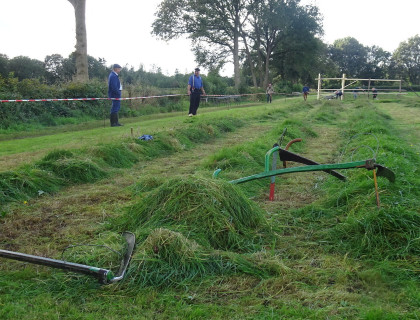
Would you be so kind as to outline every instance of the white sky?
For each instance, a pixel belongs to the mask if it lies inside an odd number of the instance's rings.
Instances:
[[[191,72],[196,66],[189,41],[185,39],[172,40],[168,44],[151,36],[151,26],[159,0],[87,0],[86,21],[88,44],[88,54],[96,58],[105,58],[108,65],[115,63],[132,66],[137,70],[142,63],[147,71],[151,71],[153,65],[160,67],[165,74],[173,74],[177,68],[182,73]],[[303,0],[304,4],[311,2],[319,6],[324,18],[324,42],[331,44],[337,39],[352,36],[364,45],[376,45],[392,53],[401,42],[420,33],[420,0],[400,0],[396,1],[376,0]],[[5,54],[10,58],[21,55],[43,61],[46,56],[57,53],[66,58],[74,49],[75,41],[75,22],[73,6],[66,0],[0,0],[2,13],[0,17],[0,53]],[[232,75],[232,66],[227,66],[223,74]]]

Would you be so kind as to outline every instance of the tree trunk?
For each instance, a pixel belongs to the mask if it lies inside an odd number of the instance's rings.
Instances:
[[[235,10],[235,14],[233,35],[234,40],[233,38],[234,43],[233,48],[233,52],[234,72],[234,76],[235,88],[238,90],[240,86],[240,72],[239,51],[239,47],[240,25],[239,8],[237,2],[234,6]]]
[[[254,87],[257,88],[257,81],[256,77],[255,70],[251,57],[250,51],[246,40],[246,36],[242,34],[242,38],[245,46],[248,62],[249,60],[249,65],[251,73],[253,84]]]
[[[74,78],[75,81],[85,82],[89,80],[88,71],[87,46],[87,37],[85,19],[86,0],[68,0],[73,6],[75,11],[76,29],[76,47],[75,55],[76,61],[76,74]]]
[[[233,54],[234,70],[234,76],[235,88],[238,89],[239,89],[240,83],[240,72],[239,53],[239,33],[235,27],[234,42],[234,50]]]
[[[271,55],[272,49],[271,44],[268,44],[267,47],[266,51],[265,68],[264,83],[264,87],[266,87],[268,86],[269,76],[269,63]]]

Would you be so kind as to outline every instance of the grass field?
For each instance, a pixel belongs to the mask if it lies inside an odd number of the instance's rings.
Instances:
[[[2,135],[0,143],[0,249],[9,250],[103,267],[117,272],[120,258],[115,252],[125,251],[120,233],[126,230],[136,233],[136,248],[125,279],[117,284],[101,285],[93,278],[49,268],[0,258],[0,319],[420,319],[420,101],[416,95],[373,100],[316,101],[312,95],[306,103],[301,98],[279,99],[270,104],[256,102],[228,107],[200,108],[198,117],[188,118],[185,113],[150,115],[129,120],[124,127],[112,128],[89,125],[89,129],[57,129],[30,137]],[[289,150],[321,163],[336,163],[376,158],[376,162],[393,170],[396,176],[394,184],[383,177],[377,177],[381,206],[377,209],[372,171],[354,169],[341,171],[347,178],[346,183],[320,171],[277,176],[275,201],[268,201],[269,178],[233,186],[228,181],[264,171],[264,155],[278,140],[285,127],[287,131],[282,147],[292,139],[303,138]],[[153,141],[140,141],[137,137],[144,134],[154,135]],[[73,244],[92,244],[96,246],[84,246],[62,250]],[[218,168],[223,169],[215,180],[211,175]]]

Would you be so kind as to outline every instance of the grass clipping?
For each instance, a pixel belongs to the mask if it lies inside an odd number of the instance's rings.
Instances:
[[[178,286],[183,284],[187,284],[191,280],[208,276],[223,274],[244,273],[258,277],[264,277],[273,272],[271,269],[266,269],[266,265],[260,265],[258,260],[254,254],[241,254],[230,252],[210,249],[199,245],[196,241],[189,239],[182,234],[165,228],[157,228],[151,232],[145,240],[137,249],[131,261],[128,274],[129,276],[129,282],[141,287],[153,286],[158,287]]]
[[[123,218],[123,224],[119,221],[124,230],[133,230],[138,236],[138,245],[130,266],[129,276],[132,282],[139,286],[168,286],[180,284],[186,281],[211,275],[241,272],[261,277],[268,273],[252,258],[255,252],[262,249],[265,238],[271,234],[262,210],[244,196],[238,188],[224,181],[191,177],[191,178],[172,179],[148,192],[142,194],[141,199],[127,211]]]
[[[143,239],[153,230],[157,228],[166,228],[183,234],[193,239],[199,244],[207,248],[244,252],[249,250],[254,251],[260,246],[263,236],[268,232],[268,226],[262,210],[242,193],[239,188],[224,181],[192,177],[192,178],[171,179],[159,187],[143,195],[142,199],[132,206],[124,217],[123,225],[126,230],[135,230],[138,236]]]

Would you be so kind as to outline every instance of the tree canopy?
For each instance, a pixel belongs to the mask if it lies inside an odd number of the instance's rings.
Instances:
[[[246,54],[253,78],[254,86],[257,86],[257,77],[254,70],[257,69],[262,78],[259,82],[260,85],[266,85],[268,81],[270,66],[272,55],[280,42],[289,34],[296,32],[313,37],[321,31],[320,20],[317,8],[313,6],[301,6],[299,0],[165,0],[160,3],[153,26],[153,34],[165,40],[170,40],[184,35],[191,39],[193,50],[196,54],[196,60],[201,63],[217,69],[229,60],[233,62],[235,85],[238,89],[240,82],[240,66],[241,58]],[[298,24],[300,26],[299,30],[295,30]]]

